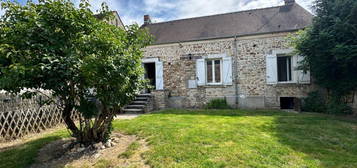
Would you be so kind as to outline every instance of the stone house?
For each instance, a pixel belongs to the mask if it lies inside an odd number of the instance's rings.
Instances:
[[[103,20],[109,24],[113,25],[120,28],[125,28],[125,27],[117,11],[109,11],[111,12],[113,17],[109,18],[111,19],[104,20],[102,15],[98,14],[95,14],[94,17],[96,17],[98,19]]]
[[[151,93],[154,95],[154,102],[156,109],[169,108],[202,108],[210,99],[223,98],[233,107],[258,109],[267,108],[276,108],[297,109],[300,98],[304,97],[315,87],[311,83],[310,74],[295,69],[301,57],[289,54],[294,50],[288,46],[287,36],[312,24],[313,15],[303,8],[293,0],[285,0],[285,4],[281,6],[243,11],[156,23],[151,23],[150,16],[145,14],[143,28],[147,28],[155,39],[155,43],[144,49],[144,55],[143,64],[147,73],[146,77],[150,79],[155,88]]]

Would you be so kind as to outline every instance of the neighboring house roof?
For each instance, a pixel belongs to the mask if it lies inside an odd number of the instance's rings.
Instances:
[[[200,17],[157,23],[144,24],[142,27],[146,27],[155,38],[155,44],[163,44],[168,43],[192,41],[240,36],[267,33],[293,31],[304,28],[311,24],[312,22],[313,15],[296,3],[291,4],[293,5],[288,5],[266,8],[243,11]]]

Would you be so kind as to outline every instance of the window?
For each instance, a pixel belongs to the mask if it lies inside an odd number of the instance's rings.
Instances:
[[[207,60],[206,63],[206,73],[207,77],[206,77],[208,85],[209,84],[218,84],[222,83],[221,76],[221,67],[222,61],[219,59],[215,59],[217,60]]]
[[[287,82],[292,81],[292,61],[291,56],[281,55],[277,55],[277,62],[278,78],[278,82]]]

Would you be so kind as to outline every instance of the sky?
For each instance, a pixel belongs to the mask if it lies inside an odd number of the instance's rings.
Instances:
[[[147,14],[151,16],[151,20],[154,22],[160,22],[179,19],[210,15],[231,12],[260,8],[282,5],[284,4],[284,0],[90,0],[91,8],[94,12],[98,10],[103,2],[107,3],[110,10],[117,10],[123,22],[127,25],[135,23],[142,24],[143,22],[143,15]],[[296,0],[296,2],[311,12],[311,8],[313,0]],[[79,4],[79,0],[71,0],[77,5]],[[16,0],[23,4],[27,0]],[[0,9],[0,15],[4,14],[4,10]]]

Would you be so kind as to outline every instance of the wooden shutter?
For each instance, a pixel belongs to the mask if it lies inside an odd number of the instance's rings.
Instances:
[[[163,90],[164,88],[163,73],[163,63],[159,61],[157,61],[156,63],[155,61],[156,77],[156,90]]]
[[[203,59],[197,59],[196,62],[196,72],[197,84],[198,86],[202,86],[205,85],[206,81],[205,64],[205,60]]]
[[[311,78],[310,80],[311,76],[310,78],[310,73],[308,70],[305,74],[303,70],[297,70],[298,82],[298,83],[305,84],[310,84]],[[299,65],[299,64],[304,58],[301,56],[297,56],[297,65]]]
[[[276,55],[267,55],[266,58],[266,78],[267,84],[276,84],[277,82],[277,59]]]
[[[233,84],[232,75],[232,57],[224,57],[223,60],[223,70],[222,74],[223,82],[224,85],[231,85]]]

